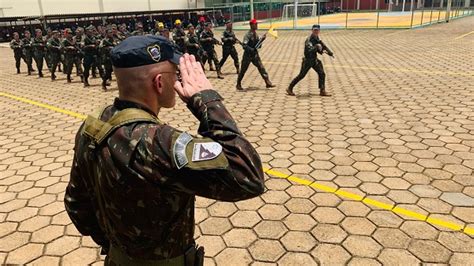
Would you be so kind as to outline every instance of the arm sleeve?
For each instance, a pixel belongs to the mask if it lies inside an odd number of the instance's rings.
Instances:
[[[91,236],[95,242],[106,250],[109,248],[109,242],[106,237],[104,232],[101,229],[99,225],[93,204],[91,201],[92,197],[86,187],[80,169],[81,169],[78,160],[77,155],[74,155],[73,164],[71,170],[70,180],[66,189],[64,200],[65,204],[65,209],[75,226],[82,235]]]
[[[163,127],[153,132],[153,138],[149,137],[142,138],[143,147],[137,153],[136,170],[146,176],[146,170],[159,169],[159,174],[149,175],[151,181],[164,185],[170,186],[177,190],[187,193],[225,201],[235,201],[247,199],[258,196],[264,192],[264,183],[262,165],[259,157],[256,151],[249,142],[245,139],[231,116],[222,103],[222,99],[216,91],[206,90],[193,96],[188,104],[190,110],[200,122],[198,132],[203,138],[196,138],[184,132],[180,132],[168,126]]]

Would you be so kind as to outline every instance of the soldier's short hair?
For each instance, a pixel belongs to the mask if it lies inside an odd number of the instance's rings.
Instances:
[[[80,31],[83,32],[84,30],[84,28],[82,27],[78,27],[76,30],[76,32]]]
[[[36,30],[35,28],[35,33],[43,32],[42,31],[42,30],[38,28]]]
[[[194,25],[190,23],[187,27],[188,29],[193,28],[194,28]]]

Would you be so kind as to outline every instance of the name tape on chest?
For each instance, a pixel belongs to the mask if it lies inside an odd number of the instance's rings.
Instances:
[[[173,148],[173,157],[174,157],[177,168],[180,169],[190,162],[189,161],[186,156],[186,148],[188,144],[192,141],[192,136],[185,132],[183,132],[177,138]]]
[[[193,148],[192,159],[193,162],[204,161],[211,160],[217,158],[222,152],[222,147],[219,143],[215,142],[208,142],[204,143],[195,143]]]

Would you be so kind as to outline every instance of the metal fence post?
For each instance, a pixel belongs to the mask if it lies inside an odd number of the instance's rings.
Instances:
[[[410,28],[413,28],[414,12],[414,8],[412,8],[411,11],[412,15],[411,13],[411,21]]]
[[[379,22],[380,10],[379,6],[380,4],[379,0],[377,0],[376,3],[377,15],[376,24],[376,28],[379,28]]]

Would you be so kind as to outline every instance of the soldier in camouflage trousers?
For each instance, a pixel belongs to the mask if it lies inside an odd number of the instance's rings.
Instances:
[[[240,73],[239,68],[239,58],[235,46],[236,43],[242,43],[236,38],[235,34],[232,29],[232,22],[227,20],[226,25],[226,29],[223,33],[223,35],[221,39],[223,44],[223,56],[220,62],[219,61],[219,66],[222,70],[222,68],[226,61],[229,56],[230,55],[233,59],[237,74],[239,74]]]
[[[68,28],[64,30],[65,34],[65,37],[62,43],[64,54],[64,71],[67,76],[67,82],[70,83],[72,82],[71,73],[72,75],[72,69],[77,56],[78,48],[72,34],[72,30]]]
[[[32,44],[33,40],[31,39],[31,35],[30,31],[26,30],[24,33],[25,37],[22,40],[22,45],[24,58],[28,68],[28,75],[30,75],[32,74],[30,73],[35,71],[32,66],[32,64],[34,53]]]
[[[42,73],[45,55],[46,46],[46,42],[45,39],[42,34],[42,30],[40,29],[36,29],[35,32],[35,37],[32,42],[32,45],[34,53],[34,59],[36,63],[37,68],[39,77],[41,78],[43,77],[43,73]]]
[[[48,52],[50,56],[51,70],[50,68],[51,74],[51,79],[53,82],[56,78],[56,77],[55,73],[59,63],[60,63],[61,52],[62,48],[61,43],[59,37],[59,32],[55,30],[56,31],[52,31],[52,36],[53,37],[48,40],[47,45]]]
[[[170,42],[155,36],[141,36],[133,40],[126,39],[114,48],[111,55],[119,90],[119,97],[110,105],[88,117],[77,133],[70,179],[64,198],[67,213],[78,230],[82,235],[89,236],[102,248],[103,254],[107,254],[105,265],[202,265],[204,257],[203,247],[196,247],[194,239],[194,214],[195,196],[233,202],[252,198],[264,193],[264,178],[261,161],[256,151],[242,133],[226,108],[220,95],[216,92],[196,61],[186,54],[182,59]],[[176,91],[200,123],[198,133],[201,138],[178,130],[161,122],[157,116],[161,108],[170,108],[175,105]],[[177,63],[183,79],[177,83]]]
[[[204,31],[201,34],[200,38],[200,42],[204,52],[203,51],[202,61],[203,63],[210,59],[213,61],[216,66],[217,74],[217,78],[221,79],[225,78],[222,75],[221,70],[217,56],[217,54],[214,48],[214,45],[221,45],[221,42],[214,38],[214,35],[212,31],[212,25],[211,23],[207,23],[206,22]]]
[[[22,45],[21,41],[19,37],[19,33],[18,32],[14,32],[13,35],[13,39],[10,43],[10,47],[13,51],[14,53],[15,65],[17,70],[17,74],[19,74],[21,73],[20,69],[21,63],[21,59],[23,58],[23,54]]]
[[[104,74],[102,78],[102,88],[105,92],[107,90],[107,86],[111,84],[107,82],[112,79],[112,73],[113,69],[111,60],[110,55],[110,53],[113,47],[117,44],[115,39],[114,38],[112,29],[107,29],[106,32],[106,36],[107,37],[102,40],[99,48],[100,54],[102,61],[104,69]]]

